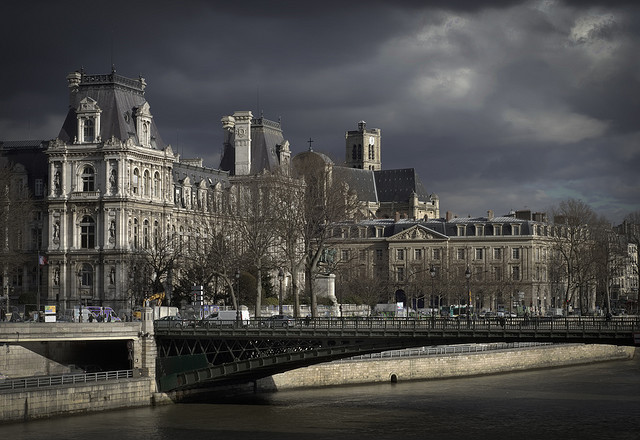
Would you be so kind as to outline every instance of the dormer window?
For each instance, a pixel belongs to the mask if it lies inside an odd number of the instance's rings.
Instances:
[[[93,118],[84,118],[83,123],[83,142],[93,142],[95,139],[95,122]]]
[[[151,123],[152,117],[150,111],[150,106],[146,101],[141,107],[137,108],[135,112],[136,124],[136,128],[138,135],[139,141],[141,146],[147,147],[151,147]]]
[[[89,97],[86,97],[81,101],[79,106],[76,110],[78,124],[77,127],[77,143],[91,143],[100,141],[100,118],[101,110],[98,106],[96,101]]]

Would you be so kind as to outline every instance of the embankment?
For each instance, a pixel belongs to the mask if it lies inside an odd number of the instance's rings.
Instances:
[[[316,365],[279,374],[257,381],[256,391],[270,391],[300,388],[350,385],[370,383],[440,379],[458,377],[505,373],[533,369],[561,367],[606,361],[632,359],[636,348],[607,345],[572,345],[553,345],[522,349],[514,349],[449,355],[349,361],[341,361]]]

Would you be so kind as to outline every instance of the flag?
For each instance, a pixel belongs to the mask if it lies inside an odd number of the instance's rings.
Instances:
[[[39,256],[39,262],[40,266],[48,265],[47,264],[47,258],[44,256]]]

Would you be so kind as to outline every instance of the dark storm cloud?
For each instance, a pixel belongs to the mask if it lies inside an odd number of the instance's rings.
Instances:
[[[5,23],[1,30],[5,66],[1,71],[0,139],[55,138],[67,109],[66,74],[82,67],[89,73],[108,73],[113,63],[120,74],[134,78],[140,73],[148,80],[146,95],[162,136],[186,157],[201,156],[207,165],[217,167],[221,141],[220,118],[237,110],[251,110],[270,119],[280,119],[295,154],[308,148],[307,139],[314,138],[313,147],[341,162],[344,156],[344,131],[355,129],[359,119],[382,130],[384,168],[416,167],[428,190],[440,195],[442,211],[450,210],[460,215],[483,215],[489,208],[500,214],[512,209],[544,210],[566,197],[580,198],[616,222],[629,211],[640,209],[637,170],[640,165],[640,95],[634,92],[640,83],[640,10],[634,1],[399,1],[343,2],[269,1],[219,2],[193,1],[113,2],[88,6],[86,2],[32,2],[0,7]]]

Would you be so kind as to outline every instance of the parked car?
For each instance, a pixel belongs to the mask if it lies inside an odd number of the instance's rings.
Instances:
[[[269,317],[262,321],[262,325],[271,328],[279,328],[277,327],[287,328],[295,326],[296,322],[295,318],[289,315],[281,315],[273,315]]]

